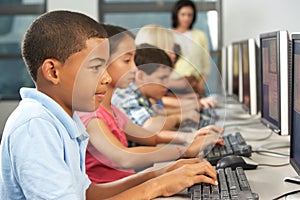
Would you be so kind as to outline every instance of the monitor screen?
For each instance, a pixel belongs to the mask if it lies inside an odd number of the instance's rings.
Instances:
[[[227,66],[226,75],[227,73],[226,82],[226,89],[227,95],[233,95],[233,48],[231,44],[226,47],[226,68]]]
[[[293,74],[292,89],[293,93],[292,98],[292,118],[291,143],[290,160],[291,164],[300,176],[300,144],[299,146],[300,140],[300,83],[299,79],[300,75],[300,34],[293,34],[292,37],[292,66]]]
[[[228,88],[227,79],[228,75],[227,60],[227,47],[223,47],[222,49],[221,56],[222,61],[221,59],[222,72],[221,75],[222,73],[222,83],[225,90],[228,95]]]
[[[288,82],[290,66],[289,65],[289,42],[288,35],[287,31],[279,31],[275,32],[267,33],[260,35],[260,39],[261,75],[262,73],[261,82],[262,88],[261,92],[262,104],[261,115],[262,113],[262,122],[268,127],[278,134],[287,135],[289,134],[289,117],[289,100],[290,102],[289,95],[289,86]]]
[[[250,85],[249,68],[249,47],[248,40],[241,43],[241,52],[242,66],[243,74],[242,72],[243,80],[243,103],[245,110],[249,112],[250,108]]]
[[[242,101],[244,109],[251,115],[253,115],[257,114],[259,105],[258,93],[259,89],[259,79],[260,75],[259,68],[257,52],[258,48],[255,39],[251,38],[250,39],[243,41],[241,41],[241,59],[242,77],[243,97],[243,101]]]
[[[233,51],[232,56],[233,56],[232,63],[233,76],[232,80],[233,94],[239,102],[242,102],[242,84],[241,82],[242,78],[240,74],[241,74],[240,63],[241,65],[240,54],[240,43],[238,42],[236,42],[232,44]]]

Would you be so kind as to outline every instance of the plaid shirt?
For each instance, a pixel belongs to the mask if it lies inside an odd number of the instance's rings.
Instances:
[[[128,88],[124,89],[116,89],[113,95],[112,100],[112,104],[119,108],[121,110],[136,124],[140,126],[144,124],[146,120],[152,117],[157,115],[157,113],[154,109],[154,108],[150,102],[140,91],[137,87],[137,86],[132,83],[130,83]]]

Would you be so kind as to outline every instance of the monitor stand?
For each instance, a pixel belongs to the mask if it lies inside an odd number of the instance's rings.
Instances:
[[[300,176],[296,176],[292,177],[286,177],[285,176],[284,181],[293,183],[298,184],[300,184]]]

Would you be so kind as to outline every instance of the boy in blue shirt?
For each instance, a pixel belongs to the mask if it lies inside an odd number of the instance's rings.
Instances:
[[[105,95],[107,86],[112,80],[106,70],[109,53],[109,46],[106,33],[102,26],[90,18],[82,14],[68,11],[54,11],[45,14],[36,19],[30,26],[25,35],[22,46],[22,56],[35,83],[36,89],[22,88],[20,92],[22,99],[19,105],[11,115],[6,123],[0,148],[0,200],[19,199],[100,199],[108,198],[113,199],[150,199],[160,196],[170,196],[195,183],[202,182],[216,184],[216,172],[211,165],[199,159],[179,160],[173,165],[156,170],[139,173],[124,179],[107,184],[92,185],[85,172],[85,154],[88,136],[83,125],[74,110],[89,112],[94,111],[99,105]]]

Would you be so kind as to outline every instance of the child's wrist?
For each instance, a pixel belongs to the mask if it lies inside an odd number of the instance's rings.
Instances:
[[[179,147],[177,146],[176,148],[178,152],[179,158],[179,159],[184,157],[185,148],[181,147]]]

